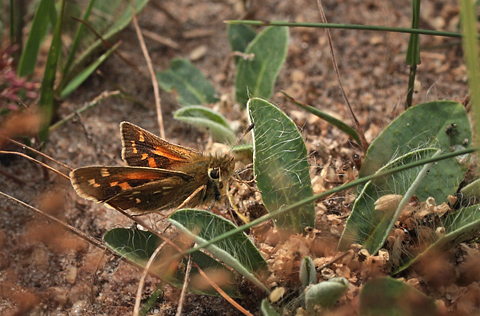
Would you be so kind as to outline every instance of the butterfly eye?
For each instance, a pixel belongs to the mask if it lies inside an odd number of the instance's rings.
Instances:
[[[220,175],[220,171],[219,168],[212,168],[211,170],[210,168],[208,174],[211,179],[218,180]]]

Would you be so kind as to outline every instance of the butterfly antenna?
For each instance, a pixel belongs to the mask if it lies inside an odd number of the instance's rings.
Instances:
[[[246,135],[248,133],[254,128],[254,123],[253,123],[249,125],[240,138],[238,138],[236,142],[230,149],[231,152],[240,142]]]

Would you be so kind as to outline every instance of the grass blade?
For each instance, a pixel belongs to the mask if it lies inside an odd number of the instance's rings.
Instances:
[[[86,68],[70,81],[66,87],[61,91],[60,95],[61,99],[66,97],[72,92],[76,89],[96,70],[115,50],[120,46],[121,42],[119,42],[116,44],[101,56],[94,62]]]
[[[409,43],[406,55],[406,62],[410,67],[409,79],[408,86],[406,102],[406,108],[411,107],[414,90],[414,86],[417,66],[420,62],[420,47],[419,34],[413,33],[410,36]],[[420,8],[421,0],[411,0],[412,16],[412,29],[419,29],[420,12]]]
[[[336,118],[325,113],[312,106],[304,104],[296,100],[285,92],[283,90],[282,93],[290,100],[308,112],[315,115],[341,130],[354,139],[357,144],[361,147],[361,142],[359,137],[356,131],[348,125],[342,121],[337,119]]]
[[[54,86],[58,60],[61,50],[61,35],[65,4],[66,0],[62,0],[60,13],[55,28],[52,41],[48,55],[43,79],[39,103],[39,107],[43,120],[39,133],[39,137],[44,147],[48,138],[48,133],[51,120],[54,113]]]
[[[41,0],[35,14],[27,40],[21,56],[17,70],[18,77],[22,77],[33,73],[37,59],[40,46],[45,37],[50,21],[49,18],[55,10],[55,4],[53,0]]]
[[[74,60],[75,55],[80,44],[86,25],[80,22],[67,58],[63,72],[65,77],[65,74],[69,73],[71,67]],[[83,21],[88,21],[91,11],[95,3],[95,0],[90,0],[87,8],[82,18]],[[62,77],[62,81],[59,85],[58,90],[63,90],[63,88],[67,83]]]

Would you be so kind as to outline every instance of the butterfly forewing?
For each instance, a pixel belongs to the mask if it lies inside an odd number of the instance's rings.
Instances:
[[[122,158],[128,165],[133,166],[168,169],[181,169],[183,165],[201,157],[201,154],[191,149],[169,143],[149,132],[135,125],[128,122],[122,122],[120,126],[121,130],[123,147],[122,154]]]

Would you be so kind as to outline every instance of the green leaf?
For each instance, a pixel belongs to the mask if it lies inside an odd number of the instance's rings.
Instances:
[[[461,189],[460,191],[463,196],[464,200],[465,198],[467,199],[473,197],[480,199],[480,179],[478,179],[470,183]]]
[[[457,211],[457,212],[450,214],[445,219],[443,224],[447,234],[441,239],[447,239],[446,243],[447,242],[454,241],[458,243],[462,242],[466,238],[458,238],[462,235],[465,235],[473,230],[479,225],[480,221],[480,205],[473,205]]]
[[[248,46],[245,53],[254,55],[253,60],[240,59],[236,76],[235,85],[235,93],[237,102],[244,106],[250,97],[261,97],[267,99],[271,97],[276,79],[285,61],[288,47],[288,28],[284,27],[267,27],[260,33],[255,38]]]
[[[258,188],[261,190],[263,202],[269,212],[273,212],[280,208],[293,204],[313,195],[309,170],[310,166],[308,160],[307,149],[300,133],[292,120],[276,107],[263,99],[255,98],[249,100],[247,107],[249,115],[249,122],[255,124],[253,129],[254,157],[254,171]],[[302,233],[306,227],[314,227],[315,219],[314,201],[278,216],[273,220],[279,229],[297,233]]]
[[[148,312],[154,308],[157,302],[159,302],[160,297],[164,294],[164,292],[162,288],[158,287],[158,285],[157,284],[157,289],[150,295],[140,311],[138,315],[140,316],[144,316],[148,315]]]
[[[438,313],[435,301],[412,287],[400,281],[386,277],[380,277],[366,283],[362,288],[360,294],[360,316],[383,316],[387,315],[392,316],[412,315],[425,316],[434,316]]]
[[[200,70],[187,60],[185,59],[176,58],[171,61],[169,69],[162,72],[157,72],[157,79],[160,87],[167,92],[175,90],[178,95],[177,99],[179,103],[187,106],[214,103],[218,101],[214,87],[201,72]]]
[[[116,228],[107,232],[104,236],[104,241],[108,247],[123,257],[141,267],[145,268],[148,261],[155,251],[164,241],[149,231],[141,231],[137,229]],[[179,288],[182,288],[185,275],[183,269],[177,269],[176,273],[168,278],[165,271],[171,267],[166,267],[161,263],[165,263],[165,258],[170,259],[172,254],[178,252],[169,245],[164,244],[149,272],[157,275],[163,279],[167,277],[167,282]],[[214,273],[221,273],[225,275],[227,280],[229,277],[233,279],[232,273],[220,263],[202,252],[197,252],[191,255],[193,262],[199,266],[202,270],[215,271]],[[209,289],[189,288],[192,292],[200,294],[219,295],[214,289]],[[233,284],[222,284],[221,287],[231,295],[235,295],[236,291]],[[200,274],[198,269],[193,265],[190,274],[190,279]],[[187,259],[184,258],[180,266],[187,266]],[[154,266],[161,266],[157,270]]]
[[[451,247],[468,239],[477,234],[480,227],[480,205],[474,205],[461,209],[454,213],[448,215],[444,221],[443,224],[446,234],[439,239],[420,254],[411,260],[408,261],[395,270],[393,274],[397,274],[425,258],[430,258],[440,251],[446,249],[448,245]]]
[[[232,150],[236,158],[239,157],[238,159],[246,158],[251,160],[253,156],[253,144],[249,143],[245,144],[240,144],[235,146]]]
[[[86,68],[70,81],[68,85],[64,88],[60,94],[60,97],[63,98],[67,97],[67,96],[81,85],[109,56],[120,46],[120,42],[111,48],[94,62]]]
[[[329,308],[333,306],[340,297],[341,297],[348,287],[349,282],[345,278],[341,277],[336,277],[329,280],[313,285],[306,289],[305,296],[305,303],[307,311],[314,316],[315,306],[319,306],[323,308]]]
[[[235,133],[231,130],[228,122],[222,115],[206,107],[200,106],[189,106],[180,109],[174,113],[174,118],[181,121],[188,123],[200,129],[208,131],[216,141],[229,144],[235,143],[236,139]]]
[[[311,284],[314,284],[317,280],[316,272],[315,267],[313,260],[309,256],[305,256],[302,260],[300,266],[299,277],[300,275],[300,280],[303,286],[306,287]]]
[[[268,290],[258,278],[254,274],[266,268],[266,261],[247,235],[242,232],[239,232],[215,244],[206,247],[207,251],[245,277],[260,288],[268,292]],[[227,220],[210,212],[201,210],[191,209],[182,209],[172,214],[169,218],[170,222],[188,236],[194,238],[197,244],[201,244],[209,240],[236,228],[234,224]]]
[[[262,315],[267,316],[280,316],[280,315],[271,305],[268,301],[267,299],[263,299],[261,305],[261,309]]]
[[[49,18],[52,14],[56,15],[55,6],[55,2],[52,0],[41,0],[34,16],[28,37],[20,59],[17,71],[18,76],[21,77],[32,74],[34,70],[37,59],[40,46],[44,39],[50,22]]]
[[[472,142],[472,138],[470,124],[464,108],[461,104],[451,101],[435,101],[418,105],[410,108],[403,113],[386,128],[372,143],[367,152],[359,174],[360,178],[372,174],[396,157],[402,156],[419,148],[434,147],[449,153],[452,149],[459,150],[469,146]],[[445,202],[448,195],[454,195],[467,169],[467,164],[458,158],[443,160],[436,163],[418,190],[416,194],[420,201],[424,201],[429,197],[435,198],[437,205]],[[456,124],[450,133],[446,133],[451,124]]]
[[[39,133],[39,140],[45,145],[48,138],[48,133],[51,120],[54,113],[54,87],[58,61],[62,46],[61,37],[63,17],[64,17],[63,11],[65,6],[65,0],[61,1],[61,10],[55,28],[51,44],[47,58],[40,94],[39,107],[43,120]]]
[[[227,24],[227,33],[228,39],[232,52],[245,52],[248,45],[256,36],[257,32],[250,27],[245,25],[239,24]],[[236,64],[241,57],[235,55],[234,59]]]
[[[144,267],[149,259],[156,249],[163,241],[151,232],[138,230],[138,229],[117,228],[110,230],[105,234],[103,238],[107,246],[123,257],[136,264]]]
[[[355,201],[353,207],[351,214],[348,219],[338,247],[341,250],[348,250],[351,244],[355,243],[363,245],[373,255],[380,249],[403,208],[417,190],[425,175],[421,171],[427,172],[430,167],[423,166],[405,170],[387,177],[371,181],[366,184]],[[397,158],[389,163],[378,171],[389,170],[399,166],[418,161],[422,159],[429,158],[440,151],[435,148],[425,148],[413,151]],[[375,206],[376,201],[383,197],[388,199],[389,195],[398,195],[402,197],[402,203],[400,201],[388,209],[378,210]],[[422,175],[421,180],[417,176]]]

